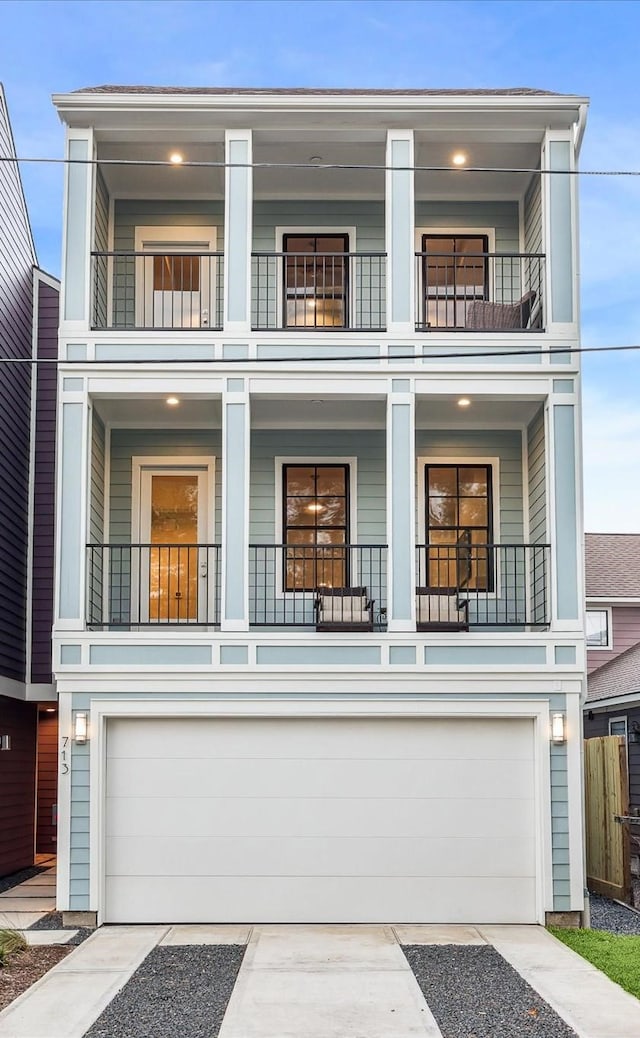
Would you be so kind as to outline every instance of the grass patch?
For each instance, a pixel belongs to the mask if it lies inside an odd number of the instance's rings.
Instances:
[[[17,931],[6,929],[0,929],[0,966],[3,966],[14,955],[26,949],[27,943],[23,936]]]
[[[563,943],[579,954],[603,972],[611,979],[631,994],[640,999],[640,935],[616,935],[604,931],[581,929],[568,929],[549,927],[550,932]]]

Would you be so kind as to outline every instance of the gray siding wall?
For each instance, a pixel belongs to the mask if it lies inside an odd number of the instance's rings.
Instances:
[[[604,665],[632,646],[640,642],[640,606],[613,606],[612,611],[612,650],[587,650],[587,668],[588,672]]]
[[[104,511],[105,489],[105,430],[103,422],[94,408],[92,414],[92,444],[91,467],[91,500],[89,522],[90,543],[100,544],[104,542]]]
[[[117,200],[114,209],[114,251],[133,251],[135,247],[135,230],[137,226],[178,227],[182,226],[195,227],[216,226],[216,250],[222,252],[224,240],[224,203],[220,200],[195,200],[189,201],[169,201]],[[133,327],[135,323],[135,263],[133,259],[124,258],[114,261],[113,327]]]
[[[589,704],[587,704],[584,715],[584,733],[586,738],[609,735],[609,718],[627,718],[627,729],[630,734],[636,724],[640,725],[640,706],[629,707],[617,706],[597,713],[593,712],[593,718],[589,718]],[[629,792],[630,798],[630,806],[633,812],[640,812],[640,743],[628,743]],[[640,826],[633,825],[630,834],[640,842]]]
[[[528,253],[542,253],[542,211],[541,188],[541,175],[534,174],[527,189],[525,196],[524,209],[524,251]]]
[[[96,174],[95,202],[94,251],[105,253],[108,249],[109,235],[109,197],[106,185],[99,167]],[[94,307],[93,322],[98,327],[106,326],[108,301],[107,290],[107,278],[108,272],[111,268],[111,264],[105,257],[98,257],[95,261],[95,265],[92,273],[93,281],[93,293]]]
[[[439,229],[446,228],[480,229],[491,228],[495,229],[495,251],[499,253],[510,253],[519,252],[519,217],[518,204],[514,202],[438,202],[416,201],[416,228],[421,231],[424,227],[439,233]]]
[[[529,538],[531,543],[545,543],[547,538],[546,519],[546,470],[545,447],[544,409],[542,406],[530,424],[527,433],[529,476],[529,513],[530,531]]]
[[[0,674],[21,681],[25,679],[26,607],[30,427],[31,421],[31,371],[28,363],[3,366],[0,382],[0,566]],[[31,356],[32,342],[33,267],[35,260],[26,214],[18,166],[12,162],[0,162],[0,354],[5,357],[24,358]],[[3,93],[0,87],[0,156],[14,156],[15,151]]]

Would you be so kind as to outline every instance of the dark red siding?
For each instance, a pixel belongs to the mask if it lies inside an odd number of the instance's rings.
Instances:
[[[57,714],[41,711],[39,715],[37,746],[38,750],[37,761],[37,808],[36,853],[55,853],[57,836],[56,810],[57,798],[57,753],[58,721]]]
[[[57,364],[47,363],[37,366],[34,473],[33,562],[32,616],[31,621],[32,652],[31,681],[38,683],[52,682],[51,635],[53,619],[55,492],[56,381]],[[37,352],[38,358],[53,359],[57,357],[58,340],[59,292],[44,281],[38,281]]]
[[[11,749],[0,752],[0,876],[7,875],[34,863],[37,706],[33,704],[5,697],[0,697],[0,735],[10,735]]]
[[[612,650],[587,650],[587,667],[588,673],[610,661],[632,646],[640,642],[640,606],[613,606],[612,611]]]

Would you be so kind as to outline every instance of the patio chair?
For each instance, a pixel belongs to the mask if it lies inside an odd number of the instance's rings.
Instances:
[[[416,627],[418,631],[469,631],[468,609],[469,605],[468,600],[460,598],[457,591],[427,587],[416,587]]]
[[[314,604],[316,620],[316,631],[373,631],[374,625],[373,600],[369,599],[367,587],[349,587],[345,588],[323,588],[319,590]]]
[[[536,297],[536,292],[532,290],[524,294],[520,300],[513,304],[497,303],[479,300],[472,303],[469,307],[467,314],[465,327],[469,329],[482,330],[496,330],[525,329],[529,325]]]

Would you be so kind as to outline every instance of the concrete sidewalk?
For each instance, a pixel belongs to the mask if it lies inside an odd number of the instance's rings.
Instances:
[[[81,1038],[157,943],[180,945],[250,942],[220,1032],[220,1038],[344,1038],[365,1033],[369,1038],[441,1038],[440,1031],[404,957],[400,944],[491,944],[581,1038],[630,1038],[640,1034],[640,1003],[539,926],[263,926],[252,927],[200,926],[119,926],[100,929],[0,1014],[0,1038]]]
[[[0,928],[26,929],[47,913],[55,910],[56,898],[56,859],[54,855],[39,855],[36,860],[36,864],[49,866],[42,872],[5,891],[0,893]]]

